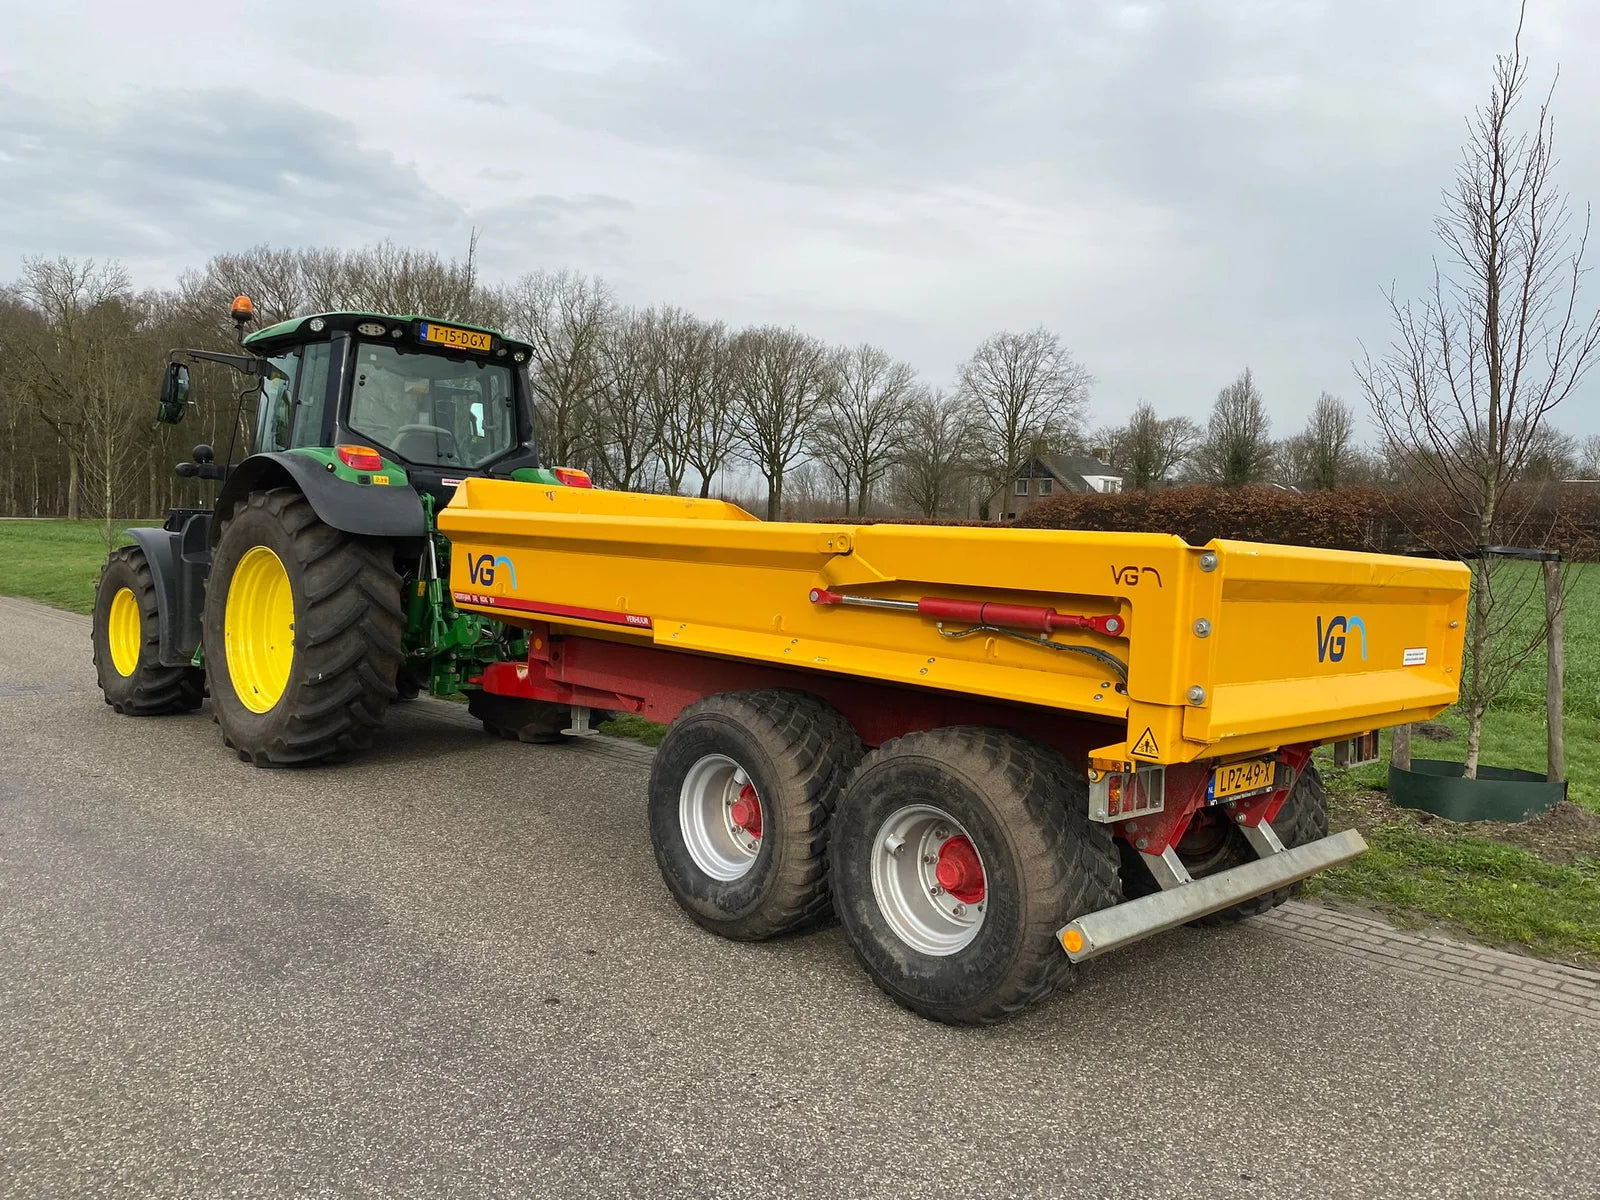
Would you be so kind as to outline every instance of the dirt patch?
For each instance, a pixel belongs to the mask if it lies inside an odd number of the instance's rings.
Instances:
[[[1452,741],[1456,735],[1448,726],[1438,722],[1423,722],[1413,725],[1413,731],[1415,735],[1431,742],[1440,743]]]
[[[1535,819],[1519,823],[1485,821],[1458,823],[1428,813],[1394,806],[1382,792],[1360,791],[1334,800],[1338,816],[1364,833],[1381,824],[1402,823],[1424,829],[1437,836],[1486,838],[1515,845],[1553,864],[1567,866],[1582,858],[1600,858],[1600,817],[1565,799]]]

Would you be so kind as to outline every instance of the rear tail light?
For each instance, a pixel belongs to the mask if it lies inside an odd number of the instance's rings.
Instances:
[[[580,469],[565,467],[554,467],[553,473],[558,481],[566,486],[580,488],[592,488],[593,484],[590,476],[587,472]]]
[[[1093,820],[1110,823],[1131,817],[1161,811],[1164,806],[1165,767],[1142,767],[1133,771],[1117,772],[1090,771],[1090,815]]]
[[[336,455],[345,465],[355,470],[366,472],[379,471],[383,466],[383,461],[378,451],[370,447],[358,445],[341,445],[336,447]]]

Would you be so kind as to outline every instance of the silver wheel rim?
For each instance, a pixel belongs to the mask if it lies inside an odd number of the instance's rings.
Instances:
[[[977,862],[980,879],[986,881],[986,873],[969,832],[946,812],[930,805],[911,805],[895,811],[881,825],[872,843],[871,880],[877,907],[895,935],[918,952],[932,956],[954,955],[972,943],[982,926],[988,899],[985,890],[975,899],[969,886],[960,887],[961,897],[945,889],[938,876],[941,854],[952,858],[953,844],[963,839]]]
[[[714,754],[702,757],[687,770],[680,792],[680,829],[694,865],[713,879],[726,882],[741,878],[751,870],[760,852],[764,809],[746,771],[726,755]],[[756,823],[753,830],[736,821],[736,806],[742,800],[756,805]]]

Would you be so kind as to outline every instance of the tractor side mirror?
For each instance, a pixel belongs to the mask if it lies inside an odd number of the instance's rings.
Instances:
[[[180,363],[169,363],[163,378],[160,394],[157,417],[158,422],[175,425],[183,420],[189,403],[190,375],[188,367]]]

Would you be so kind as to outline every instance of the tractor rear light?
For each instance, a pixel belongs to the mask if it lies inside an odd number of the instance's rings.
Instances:
[[[587,472],[579,469],[567,467],[555,467],[552,472],[560,483],[566,486],[580,488],[593,488],[592,479]]]
[[[355,470],[367,472],[378,471],[383,468],[382,456],[374,448],[358,445],[341,445],[336,448],[336,455],[345,465]]]
[[[322,332],[326,327],[326,322],[324,318],[320,317],[313,317],[307,324],[311,332]]]
[[[1093,820],[1109,823],[1120,821],[1129,817],[1162,811],[1164,807],[1165,767],[1142,767],[1132,771],[1114,772],[1090,771],[1090,815]]]
[[[377,322],[362,322],[356,326],[357,332],[364,336],[371,337],[382,337],[386,331],[386,327],[382,324]]]

